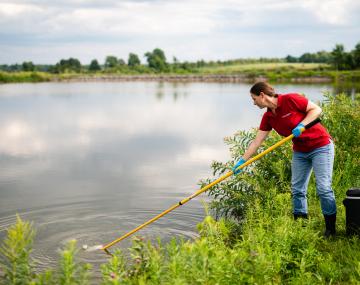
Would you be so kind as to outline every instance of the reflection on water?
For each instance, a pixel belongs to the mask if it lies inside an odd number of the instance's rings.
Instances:
[[[355,96],[355,94],[360,94],[360,82],[348,82],[344,83],[338,83],[333,86],[333,93],[335,94],[344,93],[352,97],[353,99]]]
[[[168,89],[170,85],[172,89],[171,94],[173,98],[174,101],[178,101],[178,99],[185,98],[187,97],[189,93],[188,94],[187,88],[182,88],[187,86],[188,84],[189,83],[177,82],[168,83],[162,82],[158,82],[156,88],[157,88],[156,95],[159,101],[163,99],[164,99],[165,95],[169,95],[167,90],[167,92],[166,93],[166,89]]]
[[[37,232],[34,255],[40,268],[55,264],[59,250],[68,240],[76,238],[80,244],[85,243],[89,245],[109,242],[149,219],[198,189],[197,181],[211,176],[210,164],[214,160],[229,161],[229,152],[222,139],[240,130],[258,126],[263,111],[254,106],[248,92],[250,85],[245,84],[132,82],[108,83],[53,83],[0,85],[0,239],[4,237],[6,228],[13,223],[17,212],[25,219],[34,221]],[[203,219],[204,212],[201,200],[207,198],[203,195],[142,230],[139,234],[153,239],[160,234],[165,240],[173,236],[183,236],[189,238],[196,236],[195,226]],[[323,90],[334,90],[328,85],[280,85],[275,87],[279,93],[294,92],[304,93],[314,101],[321,100]],[[97,264],[107,258],[97,252],[89,254],[82,253],[81,259]],[[127,247],[130,241],[125,241],[117,246]]]

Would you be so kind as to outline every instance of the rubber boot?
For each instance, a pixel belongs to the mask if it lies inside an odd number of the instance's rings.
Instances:
[[[308,219],[308,215],[306,214],[300,213],[298,214],[294,214],[294,220],[296,220],[300,218],[303,219]]]
[[[329,238],[335,236],[336,234],[336,213],[332,215],[324,215],[326,230],[325,228],[324,236],[325,238]]]

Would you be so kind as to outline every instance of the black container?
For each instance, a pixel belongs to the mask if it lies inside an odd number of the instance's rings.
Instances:
[[[351,188],[353,189],[349,189],[346,193],[347,197],[344,199],[343,203],[346,209],[346,232],[348,235],[352,235],[356,234],[360,236],[360,188]]]

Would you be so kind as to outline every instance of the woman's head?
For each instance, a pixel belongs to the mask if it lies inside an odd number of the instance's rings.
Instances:
[[[250,90],[250,93],[254,95],[259,96],[262,91],[265,95],[267,95],[273,97],[276,95],[274,89],[271,85],[266,82],[258,82],[254,84]]]
[[[271,85],[266,82],[258,82],[254,84],[250,90],[250,93],[255,105],[262,109],[266,107],[271,108],[277,103],[277,99],[278,95],[275,93],[274,89]]]

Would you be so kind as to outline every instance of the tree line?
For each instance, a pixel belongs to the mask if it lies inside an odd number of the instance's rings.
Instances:
[[[321,51],[314,53],[305,53],[299,57],[296,57],[289,55],[284,59],[288,62],[314,63],[326,63],[331,65],[334,69],[339,70],[352,70],[360,68],[360,41],[352,51],[346,52],[344,46],[341,44],[337,44],[331,52]]]
[[[107,55],[103,64],[100,64],[97,59],[92,59],[89,65],[82,65],[79,59],[74,58],[62,59],[54,65],[36,65],[31,61],[26,61],[21,64],[4,65],[0,65],[0,70],[11,72],[26,71],[40,71],[54,73],[78,73],[86,71],[91,72],[96,72],[103,71],[107,72],[128,71],[134,70],[140,72],[149,72],[153,71],[164,72],[171,71],[171,65],[167,61],[164,51],[156,47],[152,52],[146,52],[144,56],[147,61],[147,65],[143,65],[138,55],[134,53],[129,54],[127,61],[114,55]],[[175,64],[176,59],[173,65],[179,68],[186,68],[186,64]]]
[[[108,55],[101,65],[97,59],[93,59],[88,65],[83,65],[77,58],[62,59],[54,65],[37,65],[30,61],[26,61],[21,64],[4,65],[0,65],[0,70],[9,72],[30,71],[40,71],[58,74],[63,73],[75,73],[88,72],[92,73],[99,72],[105,72],[112,73],[116,72],[125,73],[129,73],[133,72],[140,73],[165,72],[174,72],[178,73],[195,72],[200,68],[209,67],[224,66],[241,64],[277,62],[302,63],[323,63],[330,64],[335,70],[351,70],[360,68],[360,41],[351,52],[346,52],[343,44],[337,44],[331,52],[321,51],[314,53],[305,53],[298,57],[289,55],[284,58],[256,58],[238,59],[222,61],[207,61],[201,60],[194,62],[181,62],[175,57],[173,57],[173,62],[169,64],[163,50],[156,48],[152,51],[144,54],[147,64],[142,64],[138,55],[134,53],[129,53],[127,61],[114,55]]]

